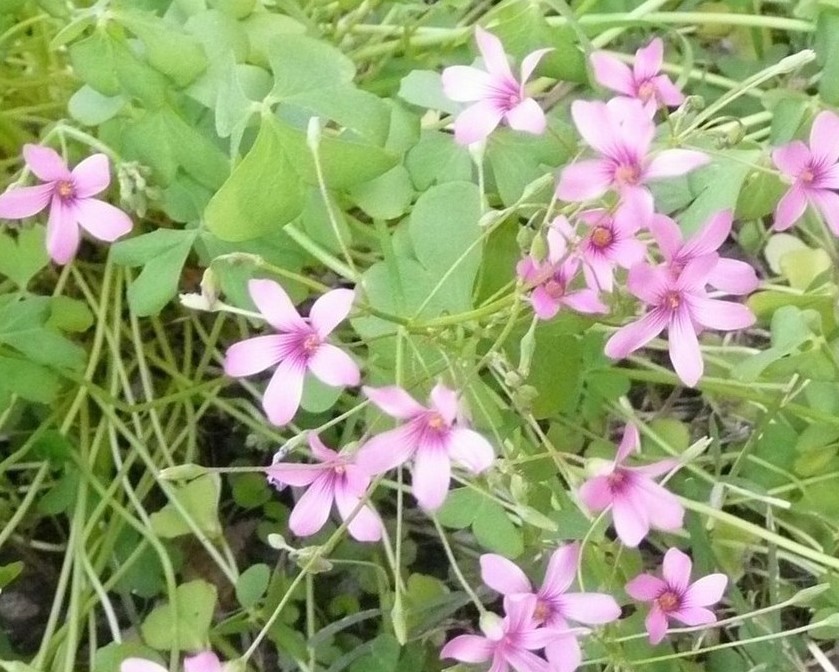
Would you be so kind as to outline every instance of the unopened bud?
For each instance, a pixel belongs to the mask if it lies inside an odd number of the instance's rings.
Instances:
[[[830,589],[830,584],[826,583],[822,583],[809,587],[803,589],[799,591],[790,599],[793,604],[807,604]]]
[[[314,116],[309,119],[307,130],[307,143],[309,147],[313,152],[317,152],[320,143],[322,130],[321,122],[319,117]]]
[[[524,253],[528,252],[535,236],[535,232],[529,227],[521,227],[517,233],[516,240],[520,250]]]
[[[503,619],[496,614],[491,612],[484,612],[481,616],[479,626],[482,632],[490,639],[496,640],[500,639],[503,634]]]
[[[398,594],[396,601],[391,611],[391,618],[395,636],[400,645],[404,646],[407,641],[407,625],[401,598],[401,594]]]

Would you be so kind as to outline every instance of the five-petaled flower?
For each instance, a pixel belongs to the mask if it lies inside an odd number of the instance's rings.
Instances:
[[[210,651],[206,651],[185,658],[183,666],[184,672],[222,672],[223,668],[222,663],[214,653]],[[169,672],[167,668],[155,662],[144,659],[136,658],[127,658],[120,665],[120,672]]]
[[[632,69],[611,54],[601,51],[593,52],[590,57],[595,78],[599,84],[624,96],[636,99],[643,103],[650,114],[654,114],[659,106],[678,107],[684,100],[684,96],[667,75],[660,74],[663,61],[663,41],[659,38],[655,38],[646,46],[636,50],[634,65]]]
[[[469,144],[485,139],[503,119],[514,129],[536,134],[544,133],[546,124],[545,115],[538,103],[525,93],[525,84],[542,58],[550,49],[541,49],[527,55],[522,61],[519,81],[512,73],[506,54],[500,41],[496,36],[476,26],[476,39],[486,70],[468,66],[452,66],[445,69],[442,74],[443,89],[447,97],[458,102],[473,102],[455,120],[454,128],[456,141],[461,144]]]
[[[343,351],[325,340],[349,312],[354,298],[354,291],[347,289],[337,289],[326,292],[315,301],[310,311],[308,321],[302,318],[281,286],[275,281],[257,279],[249,281],[249,294],[265,320],[280,333],[255,337],[234,344],[227,351],[224,364],[225,373],[233,377],[246,377],[278,365],[264,393],[263,406],[269,420],[277,426],[289,423],[299,409],[305,375],[307,370],[324,383],[332,387],[355,386],[360,382],[360,372],[356,363]]]
[[[341,518],[348,522],[348,531],[354,539],[364,542],[374,542],[381,539],[383,526],[378,514],[368,505],[361,503],[370,483],[370,476],[355,464],[352,456],[340,454],[328,448],[316,434],[309,434],[307,438],[316,464],[289,463],[277,461],[267,469],[268,480],[277,485],[308,486],[307,490],[298,500],[289,518],[289,527],[294,534],[303,537],[315,534],[326,522],[334,501]]]
[[[678,276],[674,276],[666,266],[652,267],[645,263],[634,266],[628,274],[627,286],[629,291],[649,306],[649,310],[640,318],[620,328],[606,343],[605,352],[612,359],[622,359],[643,346],[667,328],[670,359],[676,373],[683,383],[692,387],[696,385],[703,374],[704,366],[697,335],[702,328],[707,328],[726,331],[746,328],[754,323],[756,317],[746,306],[737,303],[710,298],[705,289],[709,277],[718,263],[718,255],[712,254],[690,260]]]
[[[658,644],[664,639],[670,617],[688,626],[707,625],[716,622],[715,613],[707,608],[719,602],[726,588],[728,579],[724,574],[716,573],[708,575],[690,584],[692,563],[689,557],[676,548],[671,548],[665,554],[662,567],[663,579],[649,574],[642,574],[636,577],[626,585],[626,592],[635,600],[653,603],[645,621],[646,628],[651,644]]]
[[[610,507],[615,530],[623,543],[631,547],[637,546],[647,535],[651,528],[673,532],[682,526],[684,510],[677,498],[653,479],[670,471],[679,466],[674,460],[666,459],[647,465],[635,467],[624,466],[628,457],[640,448],[640,439],[637,428],[631,424],[627,424],[614,461],[608,469],[583,483],[579,491],[580,499],[591,512],[599,512]]]
[[[788,229],[802,216],[809,202],[820,213],[835,235],[839,236],[839,195],[834,190],[839,189],[839,116],[830,111],[824,111],[816,116],[811,128],[809,148],[803,141],[796,140],[775,149],[772,153],[773,162],[792,184],[776,206],[774,217],[774,229],[781,231]]]
[[[649,181],[683,175],[707,163],[710,158],[702,152],[684,149],[664,149],[651,154],[651,146],[655,131],[655,125],[641,103],[635,99],[615,98],[607,103],[577,100],[571,105],[571,113],[578,131],[586,142],[600,154],[599,158],[579,161],[568,165],[562,170],[556,190],[557,197],[562,200],[576,202],[587,201],[601,196],[610,189],[618,191],[624,198],[639,190],[647,191],[645,186]]]
[[[566,593],[574,581],[580,559],[580,545],[575,543],[557,548],[551,556],[542,586],[536,591],[523,571],[508,559],[496,554],[483,554],[480,559],[482,578],[485,584],[505,596],[531,595],[537,599],[533,618],[538,624],[560,632],[568,630],[570,621],[590,625],[599,625],[613,621],[621,615],[621,609],[612,596],[600,593]],[[546,645],[546,656],[556,672],[573,672],[579,665],[582,659],[581,649],[574,634],[557,634],[556,638]]]
[[[494,451],[488,441],[475,431],[464,426],[458,419],[459,406],[456,392],[439,382],[430,393],[430,407],[421,406],[408,392],[397,386],[377,388],[365,387],[364,391],[368,398],[386,414],[404,421],[401,426],[374,436],[361,446],[358,452],[356,462],[363,470],[372,475],[383,473],[413,459],[413,493],[422,508],[433,511],[443,504],[449,490],[452,460],[473,473],[479,473],[489,468],[494,459]]]
[[[111,242],[130,232],[132,228],[132,221],[128,215],[114,206],[92,197],[107,189],[110,183],[110,169],[108,157],[101,153],[90,155],[70,171],[64,160],[52,149],[40,145],[28,144],[22,149],[26,165],[44,183],[36,186],[10,188],[0,196],[0,218],[21,219],[34,215],[49,207],[46,241],[48,254],[56,264],[66,264],[74,258],[80,244],[80,227],[99,240]]]

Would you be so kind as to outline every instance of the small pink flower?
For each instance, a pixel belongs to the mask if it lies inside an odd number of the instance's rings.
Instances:
[[[803,215],[808,203],[818,210],[835,235],[839,236],[839,196],[832,190],[839,189],[839,116],[830,111],[822,111],[815,119],[811,129],[809,147],[798,139],[775,149],[772,153],[773,162],[792,183],[791,187],[780,200],[775,211],[774,229],[781,231],[788,229]]]
[[[456,142],[466,145],[485,139],[503,119],[514,129],[536,134],[544,133],[546,123],[544,113],[536,101],[526,95],[524,85],[534,71],[542,57],[552,49],[540,49],[526,56],[521,64],[520,81],[516,79],[511,70],[501,42],[496,36],[476,26],[476,39],[486,70],[465,66],[450,66],[442,72],[442,81],[445,95],[456,102],[475,102],[457,116],[454,127]]]
[[[184,661],[184,672],[222,672],[223,667],[221,662],[215,654],[210,651],[206,651],[191,657],[186,657]],[[120,672],[168,672],[168,668],[154,662],[138,658],[127,658],[120,665]]]
[[[650,148],[655,132],[655,125],[641,103],[634,99],[614,98],[607,103],[576,100],[571,107],[572,117],[579,132],[587,143],[600,154],[600,158],[576,162],[563,168],[556,191],[557,197],[566,201],[587,201],[601,196],[610,189],[617,190],[624,197],[640,190],[646,191],[645,184],[650,181],[682,175],[708,163],[709,157],[701,152],[683,149],[665,149],[650,155]]]
[[[703,374],[704,366],[697,336],[702,327],[725,331],[742,329],[753,324],[756,318],[746,306],[732,302],[709,298],[705,289],[708,279],[718,262],[718,255],[713,254],[693,259],[687,263],[679,275],[675,276],[664,266],[652,267],[645,263],[634,266],[629,273],[627,283],[629,291],[649,306],[649,310],[639,319],[620,328],[606,343],[605,354],[613,359],[622,359],[643,346],[667,328],[670,358],[677,375],[683,383],[691,387],[695,386]]]
[[[731,231],[733,216],[731,210],[724,210],[710,217],[701,230],[688,240],[684,241],[680,228],[675,221],[664,215],[655,215],[651,224],[650,229],[672,273],[677,276],[691,260],[704,258],[708,263],[728,237]],[[748,263],[734,259],[717,257],[717,261],[707,279],[709,285],[728,294],[741,295],[749,294],[757,288],[759,281],[753,267]]]
[[[684,100],[684,96],[668,77],[660,73],[663,61],[663,41],[659,38],[655,38],[646,46],[637,50],[633,69],[606,52],[599,51],[591,53],[591,61],[595,77],[598,83],[625,96],[639,100],[652,116],[659,106],[678,107]]]
[[[640,439],[637,428],[628,423],[614,461],[609,470],[586,481],[579,490],[579,496],[585,506],[592,512],[598,512],[610,507],[616,532],[623,543],[630,547],[636,547],[647,535],[651,528],[667,531],[673,531],[681,528],[684,514],[684,509],[675,496],[653,480],[676,467],[678,463],[669,459],[638,467],[623,466],[628,457],[640,448]]]
[[[572,256],[566,257],[566,241],[562,234],[562,230],[569,231],[572,229],[565,218],[561,216],[556,218],[547,233],[548,257],[543,261],[538,261],[532,256],[525,257],[517,264],[517,273],[521,280],[534,287],[529,297],[535,314],[542,320],[552,319],[562,307],[566,306],[583,313],[604,313],[608,310],[599,299],[596,292],[589,288],[572,290],[570,286],[580,270],[580,259]]]
[[[672,618],[688,626],[706,625],[717,622],[715,614],[705,607],[714,605],[720,601],[727,585],[728,579],[724,574],[718,573],[710,574],[690,584],[692,563],[689,557],[675,548],[670,548],[665,555],[662,569],[663,579],[649,574],[641,574],[626,584],[626,591],[633,599],[644,602],[653,602],[645,623],[651,644],[658,644],[664,639],[668,625],[668,620]]]
[[[382,533],[382,522],[374,510],[365,503],[350,521],[350,516],[362,500],[370,484],[370,476],[356,465],[351,456],[339,454],[325,446],[316,434],[309,434],[308,440],[313,456],[319,463],[310,465],[295,463],[276,462],[267,469],[268,479],[276,485],[308,486],[308,490],[298,500],[290,516],[289,527],[298,536],[303,537],[313,535],[322,528],[328,517],[334,502],[343,521],[349,520],[348,529],[350,535],[358,541],[367,542],[380,541]]]
[[[592,210],[581,213],[577,218],[587,224],[587,231],[579,240],[564,217],[557,217],[552,224],[559,229],[567,240],[575,245],[576,251],[583,263],[583,271],[588,285],[592,290],[609,292],[613,291],[613,270],[616,265],[628,269],[645,259],[646,246],[634,237],[639,230],[648,228],[653,218],[653,200],[651,194],[643,193],[621,202],[614,215],[603,209]]]
[[[359,448],[356,462],[364,471],[372,475],[383,473],[413,459],[413,493],[420,505],[427,510],[434,510],[440,507],[448,494],[452,460],[476,475],[490,467],[494,459],[493,447],[478,433],[461,425],[458,419],[458,403],[456,393],[439,382],[430,393],[430,407],[423,407],[401,387],[363,388],[368,398],[386,414],[405,421],[400,427],[374,436]]]
[[[305,373],[309,371],[322,382],[333,387],[354,386],[360,383],[360,373],[357,365],[346,353],[326,341],[327,337],[348,314],[354,298],[354,291],[347,289],[336,289],[325,293],[314,302],[307,321],[302,318],[281,286],[272,280],[250,280],[248,287],[250,295],[265,320],[280,333],[255,337],[234,344],[227,351],[224,364],[225,373],[233,378],[253,375],[279,364],[268,385],[263,398],[263,407],[269,420],[276,425],[284,425],[291,421],[299,408]]]
[[[533,617],[537,599],[532,595],[521,595],[505,598],[504,605],[506,614],[503,620],[489,628],[486,636],[472,635],[461,635],[448,642],[443,648],[440,655],[443,659],[450,658],[467,663],[483,663],[492,661],[490,672],[508,672],[511,668],[517,672],[552,672],[551,665],[532,651],[542,649],[558,636],[552,629],[539,628]]]
[[[49,207],[46,244],[49,255],[58,264],[66,264],[75,257],[80,243],[80,227],[99,240],[111,242],[131,231],[133,222],[126,213],[107,203],[91,197],[104,191],[110,185],[110,170],[108,157],[101,153],[92,155],[81,162],[71,172],[62,158],[53,149],[28,143],[23,149],[24,159],[29,169],[45,183],[36,186],[12,188],[0,195],[0,218],[21,219],[34,215]]]
[[[612,596],[601,593],[567,593],[575,578],[580,558],[580,545],[575,543],[557,549],[552,554],[542,586],[535,592],[527,577],[518,566],[502,556],[494,554],[485,554],[480,557],[482,579],[486,585],[505,596],[530,595],[537,599],[533,617],[536,623],[557,631],[569,630],[568,621],[592,625],[601,625],[615,620],[621,615],[621,609]],[[581,664],[582,654],[579,644],[573,634],[558,635],[546,648],[546,655],[556,672],[572,672]]]

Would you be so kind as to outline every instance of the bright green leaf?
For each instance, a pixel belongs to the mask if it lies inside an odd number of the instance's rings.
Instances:
[[[199,650],[206,649],[208,645],[208,634],[216,604],[216,588],[203,580],[196,580],[177,587],[175,609],[169,603],[155,609],[148,615],[141,627],[143,637],[147,644],[156,650],[168,650],[176,646],[182,650]],[[177,632],[177,641],[174,639]]]
[[[271,569],[266,565],[261,563],[249,566],[238,578],[235,589],[238,602],[245,610],[255,606],[265,593],[267,589],[271,574]]]
[[[183,486],[174,489],[173,496],[202,533],[211,538],[217,538],[223,533],[218,516],[218,509],[221,487],[220,476],[214,472],[192,480]],[[171,501],[160,510],[151,515],[151,527],[158,536],[165,538],[175,538],[192,532],[185,518]]]

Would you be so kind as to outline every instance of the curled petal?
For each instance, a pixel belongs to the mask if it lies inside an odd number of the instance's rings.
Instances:
[[[327,385],[335,387],[356,386],[360,381],[360,372],[358,366],[352,358],[341,349],[328,343],[323,343],[318,347],[313,356],[309,359],[308,366],[314,376]]]
[[[522,60],[520,71],[520,78],[522,86],[527,82],[544,56],[554,50],[551,48],[543,48],[530,53]]]
[[[635,424],[631,423],[627,423],[625,427],[621,442],[616,453],[615,464],[616,466],[624,462],[632,454],[640,449],[640,434]]]
[[[706,607],[717,603],[721,600],[728,583],[728,579],[724,574],[716,573],[701,578],[689,586],[683,598],[683,605],[690,607]]]
[[[307,437],[307,441],[314,457],[321,462],[329,462],[338,459],[338,453],[326,446],[317,434],[313,433],[308,433]]]
[[[468,663],[479,663],[488,661],[494,652],[495,644],[486,638],[475,635],[461,635],[453,639],[446,644],[441,651],[440,657],[443,659],[449,658]]]
[[[664,75],[658,75],[651,80],[655,87],[657,99],[662,104],[668,107],[677,107],[683,103],[685,99],[684,95],[676,85],[672,82],[668,76]]]
[[[269,324],[281,331],[304,331],[308,329],[307,325],[302,319],[292,303],[288,295],[282,287],[274,281],[262,279],[251,279],[248,284],[249,294],[260,312]]]
[[[514,563],[500,555],[494,554],[484,554],[480,556],[481,576],[484,584],[503,595],[527,594],[532,592],[532,586],[524,572]]]
[[[54,184],[44,184],[30,187],[18,187],[10,189],[0,195],[0,218],[9,219],[21,219],[37,214],[46,208],[49,204],[54,192]]]
[[[333,502],[334,494],[333,475],[325,472],[319,476],[308,488],[300,498],[292,511],[289,520],[289,527],[295,535],[302,537],[313,535],[322,528],[328,518]]]
[[[317,464],[290,463],[278,462],[266,468],[266,474],[270,482],[275,485],[283,486],[288,485],[298,487],[307,486],[311,484],[321,475],[328,471],[329,467]]]
[[[47,226],[46,244],[49,255],[55,263],[63,265],[72,260],[75,256],[80,243],[80,234],[72,209],[65,205],[59,197],[53,196]]]
[[[675,531],[682,527],[684,515],[684,509],[676,496],[662,486],[647,478],[639,478],[636,484],[633,495],[637,506],[645,511],[651,527],[666,531]]]
[[[299,408],[301,399],[305,368],[293,359],[289,358],[282,361],[277,368],[266,389],[263,399],[263,407],[270,422],[277,426],[283,426],[291,421]]]
[[[70,173],[65,162],[57,152],[51,148],[35,144],[25,144],[23,150],[24,160],[31,171],[40,179],[44,181],[51,182],[70,179]]]
[[[692,563],[690,559],[687,555],[676,548],[670,548],[665,554],[662,565],[662,570],[663,576],[669,587],[676,590],[681,595],[686,591],[690,581],[690,577],[692,569]]]
[[[320,338],[326,338],[335,328],[341,322],[346,318],[350,311],[355,297],[355,291],[348,289],[336,289],[327,292],[318,298],[313,304],[309,314],[310,323]]]
[[[129,233],[133,226],[132,220],[125,212],[106,202],[91,198],[76,201],[74,206],[75,216],[79,225],[94,237],[102,241],[111,242]]]
[[[421,405],[405,390],[398,386],[389,386],[377,388],[365,386],[362,389],[368,399],[386,414],[399,419],[409,419],[425,412],[427,409]]]
[[[473,430],[461,427],[452,430],[448,442],[448,450],[450,458],[470,471],[475,474],[483,472],[491,466],[495,458],[494,451],[490,443],[482,436]]]
[[[423,447],[416,451],[414,462],[412,490],[414,495],[421,507],[427,511],[433,511],[439,508],[445,500],[449,490],[451,466],[449,455],[445,451],[435,447]]]
[[[626,584],[625,590],[629,596],[638,601],[645,602],[653,601],[667,589],[667,584],[660,578],[650,574],[640,574]]]
[[[576,542],[558,548],[552,553],[541,590],[540,595],[546,599],[555,598],[564,593],[572,584],[576,575],[580,557],[580,546]]]
[[[759,280],[754,268],[751,264],[736,259],[720,258],[708,278],[708,284],[715,288],[728,294],[745,295],[755,291],[759,285]]]
[[[76,197],[82,199],[88,198],[104,191],[109,185],[111,180],[109,159],[104,153],[97,153],[86,158],[73,169],[72,176]]]

